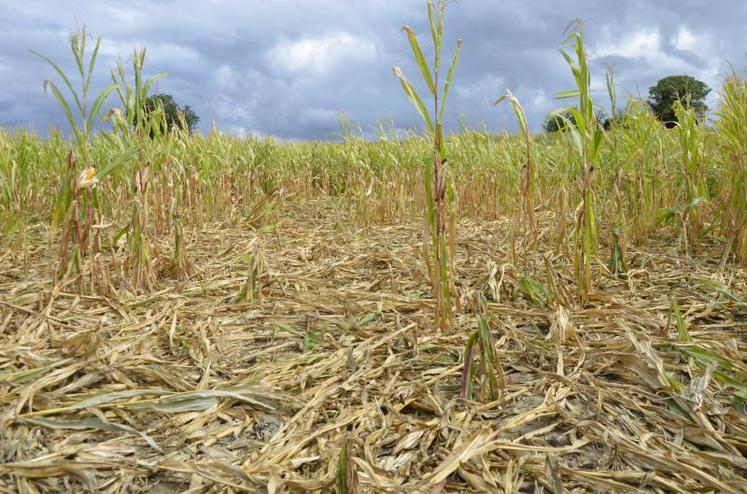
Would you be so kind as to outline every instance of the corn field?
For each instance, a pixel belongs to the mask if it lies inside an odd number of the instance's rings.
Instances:
[[[592,114],[591,75],[580,22],[559,53],[572,71],[561,115],[572,114],[563,133],[532,134],[520,101],[509,91],[496,102],[508,101],[519,123],[519,134],[495,134],[469,128],[445,135],[441,122],[460,45],[444,71],[440,59],[445,4],[428,3],[436,60],[426,60],[412,30],[405,27],[426,93],[396,68],[398,81],[424,121],[424,131],[404,136],[383,126],[368,140],[349,127],[337,142],[292,142],[161,130],[162,113],[143,113],[143,102],[155,79],[143,80],[144,50],[112,72],[112,85],[89,97],[88,84],[99,46],[85,46],[85,32],[70,44],[83,79],[80,90],[51,60],[49,90],[70,120],[72,137],[55,130],[43,138],[24,130],[0,130],[0,492],[339,492],[522,492],[741,493],[747,491],[747,81],[738,71],[724,79],[713,121],[702,124],[686,104],[677,105],[678,126],[667,130],[642,100],[629,99],[619,122],[606,131]],[[614,114],[614,79],[609,71],[608,86]]]

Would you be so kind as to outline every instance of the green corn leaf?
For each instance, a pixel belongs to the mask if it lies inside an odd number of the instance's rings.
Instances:
[[[528,125],[525,113],[520,103],[516,97],[507,89],[506,94],[505,94],[498,99],[494,104],[494,107],[502,102],[502,101],[507,100],[511,103],[514,112],[522,134],[526,137],[528,134]]]
[[[435,54],[434,57],[434,67],[437,73],[440,69],[441,65],[441,53],[444,28],[444,21],[446,4],[447,4],[446,0],[437,0],[437,7],[438,11],[437,18],[437,37],[434,41]]]
[[[433,134],[435,130],[432,120],[422,100],[404,75],[399,67],[394,67],[393,71],[395,75],[399,80],[406,95],[418,111],[431,134]]]
[[[444,85],[441,109],[440,109],[437,121],[441,122],[448,97],[451,84],[456,65],[459,57],[462,44],[461,38],[457,40],[457,46],[452,58],[449,69],[447,73],[447,77]]]
[[[116,160],[111,161],[105,166],[98,170],[96,174],[98,179],[101,180],[132,158],[136,156],[138,149],[134,148],[128,152],[123,154]]]
[[[412,50],[423,77],[432,95],[436,97],[436,89],[434,81],[416,36],[414,32],[410,26],[405,25],[402,29],[406,32]]]
[[[575,126],[570,126],[566,128],[568,128],[570,133],[572,137],[572,141],[577,151],[579,156],[583,156],[583,141],[581,136],[578,130]]]
[[[90,84],[91,79],[93,70],[95,66],[95,63],[100,46],[101,40],[101,36],[97,37],[95,46],[92,52],[89,60],[87,76],[85,80],[86,81],[86,85]]]
[[[555,98],[558,99],[569,99],[576,98],[578,97],[580,93],[578,89],[573,89],[571,90],[562,91],[557,93],[556,92]]]
[[[565,40],[563,41],[562,45],[569,45],[571,41],[575,39],[577,41],[579,32],[576,30],[572,30],[569,34]],[[580,20],[578,17],[569,23],[564,33],[568,31],[575,23],[578,29],[578,27]]]
[[[478,331],[474,331],[469,337],[465,346],[463,369],[461,379],[461,389],[460,398],[468,400],[472,400],[472,381],[471,377],[472,371],[472,366],[474,358],[474,347],[478,337]]]
[[[588,127],[586,117],[582,113],[577,107],[570,107],[565,110],[564,114],[568,113],[573,116],[573,121],[569,120],[570,126],[572,127],[576,127],[581,135],[585,137],[588,135],[587,132]]]
[[[731,361],[709,350],[707,350],[697,345],[691,344],[687,345],[681,345],[677,346],[678,350],[688,356],[694,358],[701,366],[706,367],[713,362],[721,368],[730,371],[734,371],[734,366]]]
[[[590,155],[589,157],[592,162],[596,162],[597,161],[605,133],[602,129],[595,129],[592,137],[592,141],[590,151]]]
[[[143,91],[147,97],[153,84],[167,76],[169,72],[159,72],[148,79],[143,85]]]
[[[445,141],[443,135],[443,128],[440,122],[437,122],[436,127],[436,146],[439,152],[439,155],[442,159],[446,157]],[[446,170],[444,166],[444,173],[446,173]]]
[[[79,32],[73,34],[70,39],[71,49],[72,50],[79,73],[80,78],[83,83],[83,90],[84,94],[87,93],[88,87],[86,83],[85,72],[84,68],[83,55],[85,51],[86,39],[87,38],[86,34],[85,25]]]
[[[570,54],[560,47],[559,50],[561,54],[571,69],[574,74],[578,73],[579,69],[578,64],[573,59]]]
[[[570,109],[567,108],[554,111],[550,114],[550,118],[560,118],[564,124],[564,129],[569,131],[572,137],[572,141],[579,156],[583,156],[584,150],[584,146],[582,136],[574,123],[567,117],[566,113],[568,113]]]
[[[747,387],[744,383],[743,378],[742,380],[736,379],[733,377],[723,373],[724,372],[715,371],[713,375],[717,380],[730,386],[735,389],[735,394],[742,399],[747,399]]]
[[[100,113],[102,105],[105,103],[111,93],[116,89],[116,85],[110,85],[99,93],[94,101],[90,111],[86,125],[87,130],[92,129],[94,124],[95,120]]]
[[[434,7],[433,2],[429,0],[425,3],[427,3],[427,7],[429,22],[433,44],[434,44],[436,54],[440,53],[441,47],[441,36],[438,30],[438,27],[435,20],[433,11]]]
[[[672,299],[671,309],[674,316],[678,331],[678,341],[681,343],[691,343],[691,338],[687,326],[682,316],[679,305],[676,300]]]
[[[36,55],[48,63],[57,73],[63,81],[65,85],[68,89],[70,93],[73,97],[77,108],[83,114],[84,108],[77,94],[70,81],[61,68],[49,58],[33,50],[30,50],[32,54]],[[68,104],[64,105],[69,109]],[[45,80],[45,87],[47,83]]]
[[[492,338],[486,315],[483,313],[477,315],[478,325],[478,337],[481,353],[482,363],[482,367],[485,372],[489,388],[489,400],[496,400],[499,396],[499,380],[497,376],[496,365]]]
[[[335,476],[336,480],[336,490],[337,494],[351,494],[355,491],[354,482],[355,484],[354,477],[353,465],[351,461],[352,452],[351,451],[350,438],[345,438],[339,453]]]
[[[361,326],[369,324],[379,319],[379,314],[375,312],[368,312],[370,313],[366,313],[360,320],[359,323]]]
[[[520,287],[522,291],[529,299],[533,304],[544,305],[546,298],[547,292],[544,286],[530,277],[522,277],[520,281]]]
[[[67,102],[55,84],[51,81],[47,80],[44,84],[46,89],[47,88],[51,91],[56,100],[65,113],[72,130],[75,138],[79,145],[83,145],[84,138],[77,126],[72,112]]]
[[[304,335],[302,346],[303,346],[303,351],[306,352],[313,350],[319,346],[322,342],[321,338],[317,334],[308,329]]]

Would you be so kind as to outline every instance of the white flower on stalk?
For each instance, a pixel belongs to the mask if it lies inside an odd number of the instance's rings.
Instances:
[[[82,171],[77,180],[76,185],[77,190],[81,190],[90,188],[94,186],[98,183],[98,179],[96,175],[96,171],[94,167],[89,167]]]

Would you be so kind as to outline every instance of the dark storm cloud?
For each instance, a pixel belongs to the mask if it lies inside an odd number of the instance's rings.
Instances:
[[[178,102],[191,105],[201,117],[201,129],[208,130],[214,120],[220,130],[241,134],[272,135],[285,138],[325,138],[338,129],[338,112],[344,112],[350,120],[371,132],[377,121],[392,122],[399,128],[420,124],[390,70],[397,64],[414,80],[419,76],[400,25],[410,23],[425,43],[427,31],[422,0],[275,0],[253,1],[225,0],[55,2],[0,0],[0,82],[0,126],[31,126],[43,132],[50,124],[64,127],[64,118],[50,95],[42,91],[42,80],[54,76],[50,68],[27,51],[32,47],[72,70],[66,36],[80,24],[104,38],[97,70],[97,87],[107,84],[109,71],[119,58],[127,60],[139,45],[147,48],[146,72],[168,71],[169,76],[158,83],[159,91],[173,94]],[[638,1],[597,2],[578,0],[566,2],[462,0],[448,8],[446,49],[449,56],[458,35],[465,40],[449,103],[447,123],[450,130],[458,129],[462,119],[472,125],[484,124],[493,131],[516,128],[509,108],[492,108],[491,103],[508,88],[519,97],[525,107],[533,130],[539,129],[545,113],[561,104],[552,95],[573,85],[569,72],[557,50],[564,30],[574,17],[585,17],[587,49],[593,59],[595,96],[606,105],[603,64],[615,64],[618,93],[646,96],[649,87],[663,76],[678,73],[692,74],[717,89],[730,61],[737,67],[745,66],[747,2],[729,0],[662,2]]]

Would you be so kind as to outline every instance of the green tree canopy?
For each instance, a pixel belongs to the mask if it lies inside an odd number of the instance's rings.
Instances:
[[[185,123],[190,133],[195,129],[199,120],[199,116],[193,111],[189,105],[181,107],[177,104],[172,95],[161,93],[146,97],[145,110],[148,114],[160,107],[159,106],[163,108],[165,119],[168,126],[168,130],[175,128],[181,128]]]
[[[704,99],[711,90],[705,83],[687,75],[676,75],[663,78],[649,89],[649,104],[656,117],[669,128],[673,127],[677,122],[673,107],[675,101],[681,101],[684,105],[692,107],[701,122],[703,120],[708,109]]]

